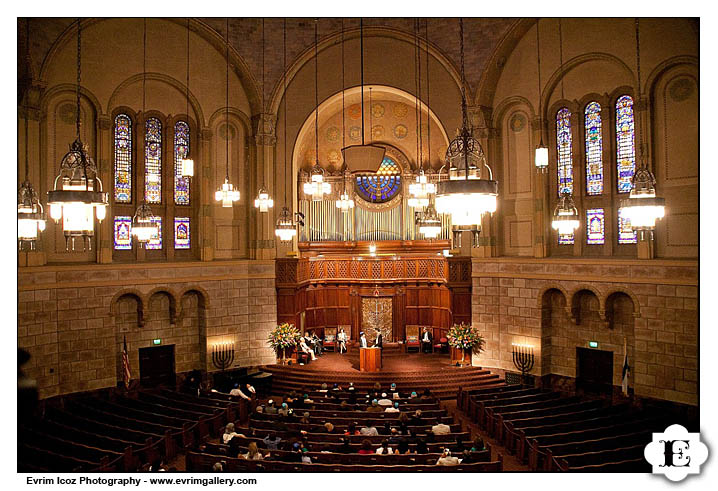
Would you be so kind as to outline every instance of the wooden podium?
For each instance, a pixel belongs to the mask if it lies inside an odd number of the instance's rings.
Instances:
[[[380,370],[382,366],[382,348],[370,347],[372,348],[360,348],[360,371],[365,372],[375,372]]]

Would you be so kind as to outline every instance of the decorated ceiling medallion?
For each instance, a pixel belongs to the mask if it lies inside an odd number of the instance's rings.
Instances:
[[[385,131],[383,126],[381,125],[374,125],[372,128],[372,138],[375,139],[379,139],[383,138]]]
[[[326,139],[328,142],[333,143],[339,141],[340,133],[340,129],[334,126],[331,127],[326,130]]]
[[[406,116],[408,112],[408,106],[402,103],[397,103],[393,105],[392,111],[395,117],[400,118],[402,118]]]
[[[354,104],[347,109],[347,113],[351,120],[358,120],[361,116],[361,106],[358,104]]]
[[[408,134],[408,129],[405,125],[401,124],[399,124],[394,127],[393,131],[394,135],[397,139],[404,139]]]
[[[361,140],[361,128],[357,126],[351,126],[349,130],[349,136],[350,140],[357,141]]]
[[[372,116],[376,118],[380,118],[384,116],[385,112],[385,109],[383,105],[379,103],[374,103],[372,107]]]

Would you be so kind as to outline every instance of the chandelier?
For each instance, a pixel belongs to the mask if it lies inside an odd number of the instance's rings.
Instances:
[[[304,215],[300,212],[295,213],[293,216],[288,207],[284,206],[276,223],[275,234],[282,242],[291,242],[297,233],[297,225],[304,225],[303,218],[304,220]]]
[[[229,41],[228,37],[229,29],[229,21],[227,17],[226,22],[226,95],[225,120],[226,160],[226,176],[224,182],[221,186],[215,193],[215,201],[222,201],[222,207],[228,208],[233,206],[233,202],[240,200],[240,192],[229,182],[229,140],[230,136],[229,123]]]
[[[379,146],[365,143],[365,132],[364,128],[365,124],[364,111],[364,56],[363,33],[363,19],[360,17],[360,80],[361,102],[361,131],[362,141],[361,145],[351,145],[341,149],[344,163],[351,172],[376,172],[379,168],[384,159],[386,148]]]
[[[152,212],[150,206],[143,201],[138,207],[132,220],[131,230],[133,235],[139,243],[141,247],[149,243],[151,239],[156,239],[158,236],[158,225]]]
[[[186,69],[186,114],[189,119],[189,103],[190,81],[190,20],[188,17],[187,22],[187,46]],[[194,176],[194,162],[189,155],[189,146],[188,144],[184,155],[180,162],[180,168],[181,176],[185,178],[192,177]]]
[[[429,203],[426,209],[422,212],[421,212],[417,221],[419,228],[419,233],[428,239],[434,239],[438,237],[441,232],[441,222],[437,212],[433,203]]]
[[[346,178],[343,178],[343,188],[338,200],[336,200],[336,207],[340,209],[343,213],[347,213],[349,210],[353,209],[355,204],[353,199],[352,199],[347,191],[346,186]]]
[[[328,182],[324,181],[324,170],[317,162],[312,169],[310,179],[309,181],[304,183],[303,190],[305,194],[311,195],[313,201],[322,201],[324,194],[331,194],[331,186]]]
[[[60,170],[54,181],[53,190],[48,192],[48,205],[51,218],[57,223],[62,219],[66,246],[66,250],[75,249],[76,239],[81,239],[83,250],[91,250],[91,239],[94,235],[94,216],[101,222],[105,217],[108,204],[108,194],[102,190],[102,185],[95,162],[89,154],[87,145],[82,142],[80,136],[80,109],[81,63],[81,26],[78,18],[77,55],[76,123],[76,139],[70,146],[69,152],[64,155],[60,164]]]
[[[38,237],[40,232],[44,231],[46,225],[43,206],[40,202],[39,197],[29,180],[29,169],[28,110],[27,101],[29,96],[26,92],[25,97],[24,134],[25,136],[25,178],[18,191],[18,224],[17,228],[18,236],[18,250],[22,251],[24,243],[28,245],[30,250],[35,250]],[[26,62],[29,62],[29,19],[26,19]]]
[[[656,221],[665,216],[665,199],[656,197],[655,177],[646,164],[644,158],[643,146],[641,146],[640,161],[640,166],[635,172],[631,181],[631,190],[628,198],[621,200],[620,205],[622,216],[628,219],[633,230],[640,232],[640,239],[644,241],[646,232],[652,237]],[[637,95],[639,101],[641,96],[640,91],[641,84],[640,69],[640,52],[639,19],[635,18],[635,26],[638,88]],[[640,121],[638,127],[640,138]]]
[[[409,191],[410,197],[408,200],[408,206],[416,208],[423,208],[429,206],[429,195],[436,193],[436,185],[427,181],[427,177],[424,173],[423,169],[421,169],[414,183],[409,184]]]
[[[460,51],[462,88],[461,93],[462,103],[462,127],[447,149],[444,166],[449,168],[448,179],[441,181],[441,170],[437,187],[436,209],[439,213],[450,214],[454,233],[470,229],[476,235],[481,223],[482,215],[486,213],[493,213],[496,209],[496,200],[498,193],[498,183],[493,179],[492,172],[488,164],[481,144],[472,136],[468,126],[464,62],[463,19],[460,19]],[[482,167],[488,171],[488,179],[482,178]],[[477,245],[476,237],[473,245]]]
[[[545,173],[548,167],[548,149],[543,141],[543,128],[539,128],[540,138],[540,142],[535,151],[535,166],[538,172]],[[541,104],[541,75],[540,52],[539,21],[537,18],[536,25],[537,49],[537,61],[538,83],[538,107],[539,121],[542,117]]]
[[[259,211],[263,213],[268,211],[269,208],[273,208],[274,201],[269,197],[269,194],[264,187],[261,187],[258,193],[258,195],[254,202],[254,206],[259,209]]]
[[[579,215],[572,196],[570,192],[564,190],[554,210],[552,224],[552,228],[556,229],[560,235],[568,235],[573,234],[575,229],[579,227]]]

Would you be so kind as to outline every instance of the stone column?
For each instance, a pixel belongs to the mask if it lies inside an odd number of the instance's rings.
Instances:
[[[271,198],[276,200],[276,196],[274,168],[276,147],[276,114],[263,113],[253,116],[252,124],[255,132],[256,154],[256,166],[250,170],[250,176],[248,180],[250,187],[249,203],[248,204],[251,227],[250,232],[249,254],[252,259],[272,259],[276,257],[274,234],[274,207],[266,213],[261,213],[254,205],[254,200],[257,196],[260,187],[265,186]]]
[[[541,258],[548,256],[548,241],[550,234],[547,228],[550,226],[549,205],[548,168],[541,171],[535,168],[533,179],[534,184],[533,195],[535,205],[534,208],[534,217],[533,221],[534,233],[533,245],[534,257]],[[545,121],[539,118],[535,118],[532,122],[532,129],[534,132],[536,142],[540,142],[545,129]],[[534,160],[535,158],[535,147],[534,149]]]
[[[200,194],[201,199],[198,214],[198,218],[200,245],[200,261],[212,261],[214,257],[215,241],[214,208],[212,204],[214,197],[214,185],[211,164],[211,154],[212,130],[208,127],[203,127],[200,132],[200,144],[201,166],[195,169],[199,173],[195,177]]]
[[[97,120],[97,138],[96,161],[98,168],[98,174],[103,184],[103,190],[108,194],[110,203],[112,203],[113,182],[114,178],[113,171],[112,152],[113,148],[112,141],[112,118],[108,115],[100,115]],[[112,263],[113,241],[114,241],[113,232],[113,214],[110,206],[107,210],[106,218],[96,226],[96,235],[98,247],[97,258],[98,263]]]

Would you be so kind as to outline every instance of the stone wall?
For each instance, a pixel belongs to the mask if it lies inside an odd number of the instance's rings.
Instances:
[[[512,361],[511,343],[522,343],[534,346],[536,361],[532,374],[576,377],[576,347],[588,347],[588,341],[598,341],[599,348],[614,352],[614,385],[620,385],[624,337],[632,370],[628,383],[637,395],[697,405],[698,305],[698,261],[684,260],[548,259],[473,258],[472,319],[487,334],[486,350],[474,359],[475,364],[515,371]]]
[[[216,370],[211,362],[211,350],[214,343],[234,341],[236,351],[233,367],[254,366],[273,362],[276,358],[264,341],[276,322],[276,302],[273,261],[224,261],[213,263],[186,263],[49,266],[21,268],[18,274],[18,345],[31,353],[31,359],[26,368],[28,375],[37,380],[41,397],[114,386],[121,380],[120,357],[123,339],[127,339],[133,378],[139,378],[139,348],[152,346],[152,339],[161,338],[163,345],[175,344],[175,367],[178,373],[196,369]]]

